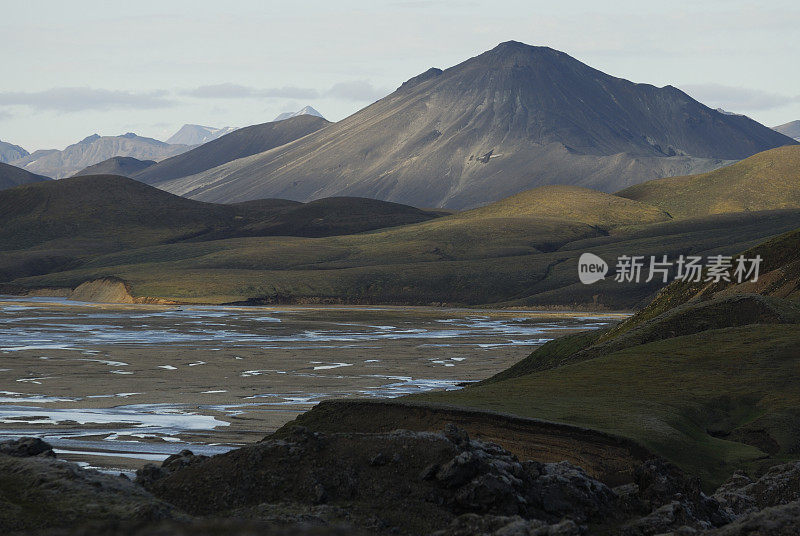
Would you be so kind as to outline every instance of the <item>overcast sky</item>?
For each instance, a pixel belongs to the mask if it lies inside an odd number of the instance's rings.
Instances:
[[[243,126],[272,120],[278,113],[312,105],[330,120],[339,120],[392,91],[404,81],[432,66],[447,68],[510,39],[557,48],[602,71],[637,82],[675,85],[708,105],[746,114],[770,127],[800,118],[800,4],[797,0],[672,2],[599,1],[354,1],[138,0],[134,2],[25,0],[0,5],[0,45],[3,73],[0,79],[0,138],[29,149],[62,148],[93,133],[116,135],[130,131],[164,140],[186,122],[214,126]]]

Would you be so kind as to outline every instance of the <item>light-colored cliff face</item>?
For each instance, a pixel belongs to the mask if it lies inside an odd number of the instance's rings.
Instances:
[[[159,160],[185,152],[191,147],[184,145],[172,145],[150,138],[143,137],[129,133],[119,136],[100,136],[96,134],[88,137],[78,143],[69,146],[62,151],[54,150],[37,151],[13,162],[13,164],[28,171],[57,179],[71,176],[85,168],[116,156],[132,157],[141,160]]]

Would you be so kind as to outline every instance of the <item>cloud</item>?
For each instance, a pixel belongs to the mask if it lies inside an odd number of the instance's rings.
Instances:
[[[157,91],[137,93],[128,91],[100,89],[85,87],[60,87],[36,92],[0,92],[0,105],[13,106],[25,106],[38,110],[46,110],[66,112],[93,110],[128,109],[147,109],[164,108],[172,106],[175,102],[166,97],[166,91]]]
[[[303,99],[319,97],[319,92],[310,88],[303,88],[287,86],[283,87],[262,89],[229,83],[210,85],[201,86],[185,93],[190,96],[201,98],[230,99],[249,98],[298,98]]]
[[[2,121],[10,119],[14,116],[11,112],[4,110],[0,110],[0,121]]]
[[[372,102],[381,98],[388,94],[387,90],[376,88],[367,80],[358,80],[337,83],[327,90],[321,91],[311,88],[288,86],[269,88],[258,88],[230,83],[226,83],[202,86],[182,93],[197,98],[220,99],[242,99],[279,98],[303,100],[322,98],[331,98],[352,101],[365,101]]]
[[[338,83],[333,86],[328,90],[327,95],[331,97],[344,100],[359,101],[366,101],[373,102],[385,96],[388,92],[382,89],[376,88],[369,82],[365,80],[354,81]]]
[[[757,89],[728,86],[717,84],[697,84],[683,86],[682,89],[696,99],[712,107],[721,107],[730,111],[756,111],[773,109],[790,104],[800,102],[800,95],[792,96],[779,94]]]

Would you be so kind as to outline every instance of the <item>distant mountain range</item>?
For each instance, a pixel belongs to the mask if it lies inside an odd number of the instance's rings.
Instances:
[[[278,115],[273,121],[280,121],[294,117],[302,115],[309,115],[318,117],[323,118],[322,114],[312,107],[310,106],[306,106],[299,111],[293,112],[285,112]]]
[[[0,163],[8,163],[25,157],[29,155],[28,151],[21,147],[7,142],[0,141]]]
[[[83,169],[112,157],[125,156],[148,160],[160,160],[186,151],[190,148],[185,145],[172,145],[155,139],[139,136],[133,133],[129,133],[119,136],[101,136],[94,134],[84,139],[80,142],[69,146],[62,151],[56,150],[39,150],[11,163],[33,173],[45,175],[57,179],[71,176]]]
[[[0,190],[11,188],[21,185],[49,180],[49,178],[31,173],[18,167],[0,162]]]
[[[427,207],[465,208],[478,206],[539,185],[572,184],[611,192],[649,179],[708,171],[764,150],[797,142],[744,116],[723,114],[700,103],[675,87],[638,84],[602,73],[559,51],[510,41],[446,70],[432,68],[408,81],[393,93],[345,119],[290,144],[161,185],[169,191],[204,201],[233,202],[276,196],[302,201],[341,195],[368,197]]]
[[[773,126],[774,130],[792,138],[800,142],[800,120],[796,120],[791,122],[781,125],[774,127]]]
[[[236,130],[236,127],[226,127],[220,128],[210,127],[192,124],[186,124],[174,134],[166,140],[166,143],[171,144],[186,145],[190,146],[199,145],[211,141]]]

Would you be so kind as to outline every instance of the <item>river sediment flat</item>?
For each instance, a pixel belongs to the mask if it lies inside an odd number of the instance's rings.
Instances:
[[[387,398],[436,389],[456,389],[505,369],[548,340],[571,331],[599,328],[623,318],[623,314],[460,309],[421,307],[250,307],[93,304],[48,298],[1,297],[0,302],[0,439],[36,434],[56,446],[62,456],[94,466],[128,470],[186,448],[212,455],[261,438],[322,400],[335,397]]]

